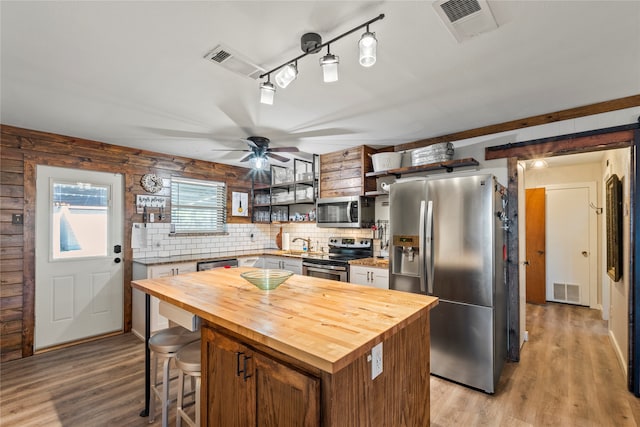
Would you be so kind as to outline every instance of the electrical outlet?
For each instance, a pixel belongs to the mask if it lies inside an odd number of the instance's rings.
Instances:
[[[384,344],[380,343],[372,348],[371,355],[371,371],[372,379],[374,379],[383,372],[383,345]]]

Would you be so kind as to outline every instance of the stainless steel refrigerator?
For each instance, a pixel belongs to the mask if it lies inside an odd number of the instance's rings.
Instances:
[[[507,354],[507,327],[504,236],[505,230],[505,199],[504,189],[491,174],[432,179],[428,178],[396,182],[390,186],[390,234],[392,238],[390,253],[390,289],[438,296],[440,302],[431,312],[431,373],[438,376],[493,394]]]

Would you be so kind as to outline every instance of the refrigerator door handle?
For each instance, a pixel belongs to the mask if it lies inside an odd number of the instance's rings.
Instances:
[[[426,282],[427,278],[426,276],[425,261],[425,220],[426,222],[425,213],[425,202],[424,200],[420,202],[419,225],[419,254],[420,290],[423,294],[427,292],[426,286]]]
[[[433,294],[434,261],[433,258],[434,253],[433,246],[433,201],[429,201],[427,206],[426,229],[425,242],[426,250],[424,257],[426,265],[426,274],[428,287],[427,292],[430,296]]]

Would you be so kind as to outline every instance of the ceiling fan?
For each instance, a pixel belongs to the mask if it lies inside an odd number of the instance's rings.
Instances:
[[[299,152],[298,147],[280,147],[270,148],[269,145],[270,141],[269,138],[260,136],[252,136],[240,140],[248,144],[248,149],[237,149],[233,150],[225,149],[219,149],[213,151],[238,151],[251,152],[240,160],[240,162],[246,162],[252,160],[256,169],[262,169],[268,162],[268,157],[284,163],[290,161],[290,158],[275,154],[277,152]]]
[[[251,136],[246,139],[241,139],[249,146],[249,150],[241,150],[244,151],[250,151],[252,152],[240,160],[240,162],[246,162],[253,159],[257,162],[261,160],[266,161],[267,156],[281,162],[287,162],[291,159],[274,153],[276,152],[299,152],[298,147],[283,147],[269,148],[270,141],[268,138],[259,136]]]

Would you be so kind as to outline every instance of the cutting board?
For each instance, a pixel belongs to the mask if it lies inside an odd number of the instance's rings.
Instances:
[[[281,226],[279,230],[279,231],[275,238],[278,249],[282,249],[282,234],[283,230]]]

